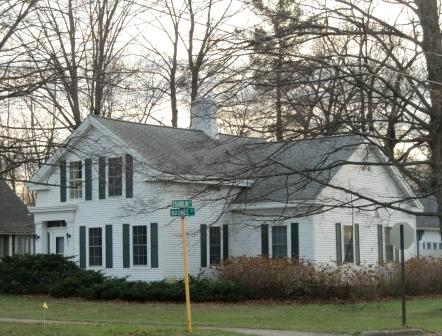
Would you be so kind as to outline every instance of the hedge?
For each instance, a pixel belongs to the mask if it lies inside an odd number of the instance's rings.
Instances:
[[[43,294],[58,297],[77,297],[91,299],[107,300],[118,299],[132,301],[162,301],[177,302],[185,300],[183,280],[146,282],[142,281],[130,281],[124,278],[105,277],[101,272],[80,269],[74,262],[59,255],[51,255],[31,255],[4,257],[0,263],[0,293],[11,294]],[[225,301],[234,302],[249,299],[251,296],[246,289],[229,281],[202,277],[190,277],[190,289],[192,300],[197,302],[208,301]]]
[[[320,300],[324,301],[337,300],[347,302],[375,300],[382,298],[399,296],[399,267],[395,263],[367,266],[315,264],[301,260],[273,259],[258,257],[232,258],[215,268],[211,277],[190,277],[191,300],[197,302],[214,301],[235,302],[253,299],[298,300]],[[107,300],[115,299],[146,302],[151,301],[181,302],[185,300],[183,280],[146,282],[140,281],[130,281],[125,278],[106,277],[100,272],[81,269],[72,261],[57,255],[28,255],[3,258],[0,263],[0,293],[13,294],[43,294],[58,297],[77,297],[90,299]],[[425,295],[442,294],[442,258],[414,258],[406,262],[407,294],[412,295]]]

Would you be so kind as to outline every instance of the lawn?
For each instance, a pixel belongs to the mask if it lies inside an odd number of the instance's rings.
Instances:
[[[173,328],[138,326],[114,325],[78,325],[74,324],[64,325],[51,325],[47,324],[45,327],[41,324],[0,323],[0,335],[5,336],[80,336],[182,336],[187,335],[182,328]],[[239,336],[239,334],[230,333],[222,331],[208,330],[195,330],[191,335],[198,336]]]
[[[366,330],[400,329],[400,302],[396,300],[376,303],[352,305],[334,304],[280,304],[276,303],[256,304],[193,304],[192,308],[195,327],[214,326],[294,330],[307,331],[340,332],[353,333]],[[136,324],[131,330],[137,330],[136,328],[149,327],[147,335],[162,335],[159,331],[166,327],[182,330],[184,315],[184,304],[166,304],[107,302],[99,302],[70,299],[57,299],[44,297],[4,296],[0,297],[0,318],[19,318],[42,319],[41,305],[45,300],[49,307],[47,318],[53,320],[89,321],[110,323],[97,328],[115,328],[115,332],[108,335],[132,335],[126,330],[117,330],[121,328],[128,328],[127,323]],[[408,322],[409,326],[436,332],[442,331],[442,298],[430,299],[416,299],[408,301]],[[9,335],[2,328],[15,328],[0,323],[0,334]],[[62,326],[50,326],[63,330]],[[97,331],[94,335],[102,335]],[[53,335],[42,333],[40,335]],[[59,335],[72,335],[67,333]],[[85,326],[75,326],[81,328]]]

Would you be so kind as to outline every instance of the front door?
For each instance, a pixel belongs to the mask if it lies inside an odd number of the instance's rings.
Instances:
[[[62,227],[64,228],[49,228],[48,231],[48,248],[49,254],[59,254],[64,256],[65,255],[66,247],[66,228]]]
[[[55,236],[56,248],[56,254],[60,254],[60,255],[64,256],[64,236],[57,236],[56,238]]]

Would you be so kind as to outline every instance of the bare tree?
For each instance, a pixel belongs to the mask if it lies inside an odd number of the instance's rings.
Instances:
[[[173,128],[178,126],[179,106],[185,106],[192,105],[195,100],[208,95],[220,97],[233,86],[239,83],[234,79],[238,74],[235,62],[242,54],[235,37],[235,31],[227,29],[229,20],[237,14],[236,10],[232,9],[232,3],[212,0],[197,1],[193,0],[185,1],[179,7],[175,1],[162,0],[161,3],[164,9],[160,10],[153,5],[145,7],[156,14],[156,26],[159,36],[165,36],[168,46],[145,38],[148,59],[152,54],[156,56],[154,59],[160,80],[166,83],[167,89],[165,93],[169,96],[171,112],[171,121]]]
[[[136,59],[131,63],[123,61],[123,57],[129,57],[127,47],[132,41],[132,36],[127,33],[123,34],[130,19],[136,16],[138,12],[133,2],[129,0],[103,0],[97,1],[69,0],[63,1],[41,0],[39,4],[37,14],[39,24],[37,28],[33,27],[29,29],[28,33],[33,35],[36,42],[29,46],[28,53],[41,77],[53,76],[54,80],[46,84],[35,102],[49,114],[53,114],[55,105],[58,121],[67,128],[72,130],[79,126],[85,116],[89,114],[107,116],[112,116],[112,109],[115,105],[114,94],[126,87],[123,82],[138,72]],[[46,60],[50,67],[41,67],[42,60]]]

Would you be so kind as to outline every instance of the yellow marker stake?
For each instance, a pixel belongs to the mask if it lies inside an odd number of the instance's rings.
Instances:
[[[45,327],[46,315],[46,311],[48,308],[47,304],[46,303],[45,301],[42,306],[43,310],[44,323],[44,327]]]
[[[184,282],[185,286],[186,304],[186,318],[187,330],[190,334],[192,331],[191,308],[190,303],[190,294],[189,283],[188,266],[187,243],[186,234],[185,217],[181,215],[182,239],[182,244],[184,263]]]

